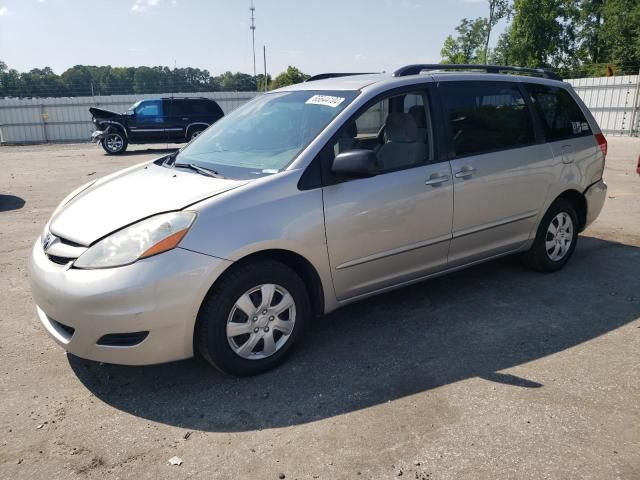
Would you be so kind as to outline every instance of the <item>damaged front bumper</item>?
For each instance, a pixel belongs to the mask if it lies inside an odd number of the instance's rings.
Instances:
[[[109,129],[105,130],[97,130],[92,133],[91,138],[91,142],[96,143],[97,143],[101,142],[108,130]]]

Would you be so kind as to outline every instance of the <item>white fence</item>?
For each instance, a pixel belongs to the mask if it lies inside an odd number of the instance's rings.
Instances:
[[[632,76],[600,77],[596,78],[572,79],[567,80],[589,108],[599,124],[601,129],[608,135],[637,136],[640,130],[640,94],[640,76],[634,75]]]
[[[19,144],[88,141],[93,128],[88,110],[90,106],[121,112],[141,98],[155,98],[172,96],[172,94],[149,94],[151,95],[130,95],[60,98],[12,99],[0,99],[0,144]],[[565,80],[571,84],[590,109],[604,132],[609,135],[637,136],[640,131],[640,75],[628,76],[605,77]],[[252,98],[257,94],[253,92],[226,92],[200,93],[194,94],[173,94],[175,96],[203,96],[215,99],[226,114]]]
[[[0,144],[26,144],[68,142],[82,142],[89,141],[93,127],[88,107],[96,107],[117,112],[123,112],[134,103],[143,98],[155,98],[175,96],[195,96],[215,99],[226,114],[254,97],[258,93],[252,92],[200,92],[196,93],[152,94],[82,97],[45,98],[23,99],[0,99]]]

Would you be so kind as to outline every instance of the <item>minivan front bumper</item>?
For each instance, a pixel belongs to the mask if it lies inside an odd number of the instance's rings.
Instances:
[[[44,253],[40,241],[36,241],[29,260],[28,272],[39,319],[52,338],[67,351],[82,358],[108,363],[132,365],[146,365],[184,359],[193,356],[193,333],[198,310],[210,286],[231,262],[179,248],[123,267],[91,270],[74,269],[51,262]]]
[[[587,208],[586,221],[584,226],[584,230],[597,219],[601,212],[605,202],[607,194],[607,185],[603,178],[601,180],[590,186],[584,193],[587,204]]]

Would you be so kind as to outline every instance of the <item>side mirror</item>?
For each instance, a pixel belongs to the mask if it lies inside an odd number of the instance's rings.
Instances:
[[[375,152],[368,150],[353,150],[337,155],[333,161],[331,170],[336,176],[347,178],[365,178],[372,177],[378,174],[379,170],[378,165],[378,160]]]

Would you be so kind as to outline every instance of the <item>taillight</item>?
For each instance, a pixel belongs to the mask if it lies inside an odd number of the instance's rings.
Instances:
[[[605,137],[602,133],[599,133],[595,135],[598,145],[602,152],[605,157],[607,156],[608,150],[608,145],[607,141]]]

